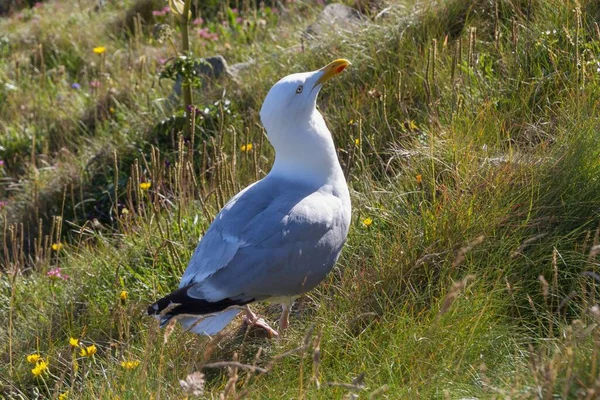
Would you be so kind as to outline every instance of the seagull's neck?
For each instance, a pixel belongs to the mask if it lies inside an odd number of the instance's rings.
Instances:
[[[315,109],[310,118],[304,123],[300,125],[281,127],[287,131],[285,135],[269,135],[276,152],[275,162],[269,175],[320,187],[329,184],[334,185],[346,182],[337,155],[332,137],[321,114]]]

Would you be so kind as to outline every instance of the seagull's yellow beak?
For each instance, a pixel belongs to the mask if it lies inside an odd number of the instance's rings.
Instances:
[[[342,72],[345,68],[352,64],[348,60],[344,59],[337,59],[335,60],[319,70],[322,74],[313,86],[313,88],[317,86],[322,84],[330,79],[334,76]]]

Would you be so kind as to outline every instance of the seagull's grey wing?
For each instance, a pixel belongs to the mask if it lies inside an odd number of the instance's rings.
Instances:
[[[236,196],[219,214],[200,243],[184,275],[181,286],[194,285],[187,290],[189,296],[216,301],[225,298],[250,299],[258,300],[264,298],[299,294],[311,289],[321,281],[334,264],[345,241],[349,222],[350,210],[345,210],[340,200],[334,196],[311,191],[300,187],[290,187],[281,182],[263,180]]]
[[[264,235],[269,233],[257,230],[252,231],[254,225],[257,221],[262,224],[260,216],[268,209],[281,208],[279,212],[282,219],[286,212],[282,207],[288,207],[288,211],[297,202],[312,192],[304,187],[286,185],[280,180],[266,178],[246,188],[231,199],[215,218],[211,225],[197,247],[181,280],[180,288],[195,282],[201,282],[228,264],[240,248],[253,245],[264,240]],[[274,217],[273,213],[269,212]]]
[[[193,296],[218,299],[223,298],[260,300],[275,297],[285,297],[298,295],[312,289],[322,281],[335,263],[345,242],[349,223],[349,211],[345,211],[341,201],[334,196],[315,193],[304,198],[292,207],[279,200],[256,216],[241,232],[241,240],[248,244],[240,246],[228,264],[192,288],[188,293]]]
[[[200,282],[229,263],[239,248],[245,244],[235,232],[235,225],[244,226],[250,218],[263,210],[267,205],[265,201],[258,196],[257,185],[262,186],[260,180],[241,191],[229,201],[216,217],[196,248],[185,271],[180,283],[179,288],[187,286],[193,282]]]

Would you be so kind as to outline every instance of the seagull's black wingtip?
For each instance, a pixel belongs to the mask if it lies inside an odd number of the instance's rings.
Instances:
[[[227,298],[214,302],[189,296],[188,291],[193,284],[179,289],[160,299],[148,307],[147,311],[148,315],[160,317],[171,317],[180,314],[203,315],[222,311],[232,306],[243,306],[256,300],[254,299],[235,299]]]

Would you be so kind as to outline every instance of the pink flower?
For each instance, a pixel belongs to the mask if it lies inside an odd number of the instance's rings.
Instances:
[[[209,40],[218,40],[218,35],[209,31],[208,28],[203,28],[198,30],[198,35],[202,38]]]
[[[198,18],[193,21],[193,25],[202,25],[204,22],[205,21],[201,18]]]
[[[9,204],[8,203],[7,201],[6,201],[0,201],[0,209],[1,209]]]
[[[101,82],[97,80],[92,80],[90,83],[90,87],[94,88],[95,89],[99,88],[101,86]]]
[[[39,8],[43,6],[43,3],[41,2],[37,2],[34,4],[34,8]]]
[[[234,8],[232,9],[231,10],[233,14],[238,14],[238,12],[239,12],[237,8]]]
[[[170,12],[170,8],[168,5],[161,10],[153,10],[152,13],[153,16],[163,16],[169,13]]]
[[[61,273],[61,269],[60,267],[56,267],[47,272],[47,277],[48,277],[52,280],[68,280],[69,276]]]
[[[238,24],[242,24],[243,22],[243,18],[239,17],[236,18],[236,23]]]

